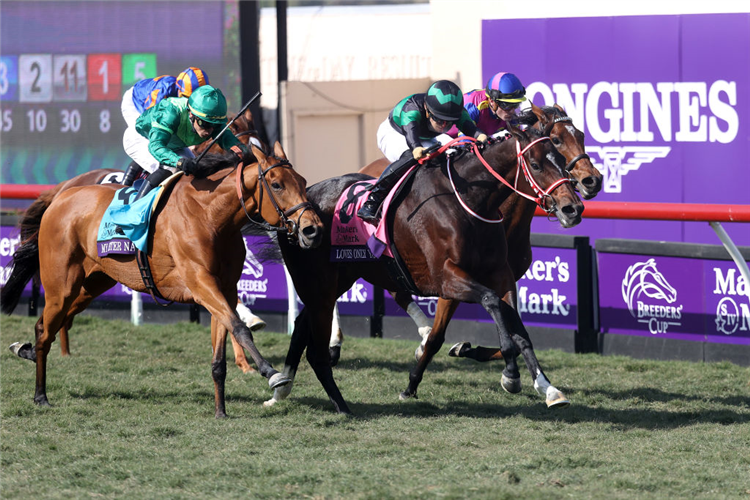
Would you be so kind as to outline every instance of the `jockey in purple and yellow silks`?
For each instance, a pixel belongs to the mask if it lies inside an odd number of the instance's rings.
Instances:
[[[478,129],[490,136],[506,128],[506,121],[512,119],[521,102],[526,100],[524,87],[516,76],[511,73],[501,72],[490,78],[485,89],[474,90],[463,95],[464,106],[470,117],[475,123]],[[446,133],[452,137],[458,137],[459,131],[454,127]]]
[[[121,106],[122,114],[131,133],[126,132],[123,138],[123,146],[127,152],[133,147],[128,141],[134,137],[135,123],[139,116],[149,109],[155,106],[165,98],[174,97],[189,97],[193,91],[201,86],[209,84],[208,75],[198,67],[188,67],[176,77],[165,75],[139,81],[131,88],[124,93]],[[124,177],[123,184],[129,187],[141,172],[142,167],[134,160],[128,167]]]

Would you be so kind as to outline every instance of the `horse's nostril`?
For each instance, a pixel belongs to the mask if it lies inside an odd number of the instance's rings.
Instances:
[[[571,218],[575,218],[581,215],[583,211],[583,205],[573,204],[562,206],[561,210],[567,217]]]
[[[302,231],[305,236],[309,238],[313,238],[317,235],[318,231],[318,230],[317,226],[311,225],[310,225],[303,228]]]

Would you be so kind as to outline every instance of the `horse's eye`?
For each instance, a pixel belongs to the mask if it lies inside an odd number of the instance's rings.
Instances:
[[[537,171],[541,171],[542,169],[541,165],[537,163],[538,162],[532,160],[530,163],[531,166],[533,170]]]
[[[562,142],[556,135],[555,137],[551,137],[551,140],[553,144],[557,147],[558,147],[563,144],[562,143]]]
[[[273,189],[277,191],[282,189],[282,187],[280,183],[276,182],[273,182],[270,184],[272,188]]]

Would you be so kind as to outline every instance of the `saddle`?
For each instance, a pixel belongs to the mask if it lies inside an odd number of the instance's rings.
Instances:
[[[166,200],[175,182],[182,176],[184,172],[178,171],[163,181],[159,186],[137,201],[133,201],[143,180],[136,181],[132,187],[126,187],[118,190],[102,218],[97,239],[98,255],[103,258],[111,254],[124,255],[131,255],[135,254],[143,282],[155,302],[159,303],[156,297],[166,300],[158,291],[155,285],[147,258],[148,248],[148,236],[152,223],[152,215],[162,199]]]

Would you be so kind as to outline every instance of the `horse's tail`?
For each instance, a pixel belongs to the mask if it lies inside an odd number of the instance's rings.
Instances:
[[[54,198],[58,193],[58,188],[43,192],[30,206],[25,212],[20,223],[20,234],[21,242],[15,251],[11,262],[7,267],[12,267],[7,281],[0,291],[0,310],[6,314],[11,314],[19,302],[22,293],[27,284],[38,272],[40,267],[39,260],[38,235],[42,217]]]

